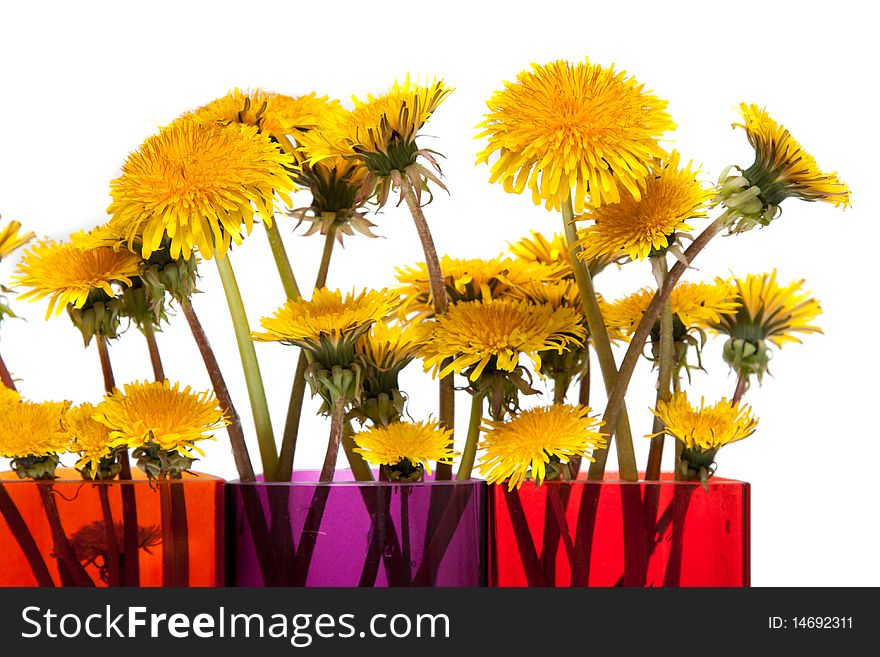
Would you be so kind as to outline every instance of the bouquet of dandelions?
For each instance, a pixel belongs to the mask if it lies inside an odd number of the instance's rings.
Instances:
[[[614,67],[558,61],[522,73],[492,96],[478,137],[487,141],[477,160],[491,166],[490,180],[561,213],[561,233],[548,237],[537,233],[512,244],[508,254],[481,261],[438,256],[422,209],[433,192],[446,189],[434,151],[416,145],[421,129],[451,91],[441,80],[421,84],[408,77],[383,94],[355,100],[353,110],[315,94],[293,97],[261,91],[234,91],[162,127],[126,159],[121,176],[112,182],[108,222],[61,243],[42,241],[23,254],[15,284],[27,290],[23,297],[50,298],[49,314],[65,309],[87,341],[96,338],[109,396],[100,406],[78,413],[107,434],[80,436],[62,408],[53,411],[52,431],[3,434],[0,449],[22,475],[51,477],[56,455],[69,448],[80,453],[88,476],[126,475],[128,448],[151,477],[174,476],[191,464],[193,441],[225,423],[241,480],[254,481],[255,471],[236,409],[193,304],[199,259],[216,263],[239,347],[265,480],[290,482],[306,386],[318,398],[331,426],[320,481],[332,481],[340,450],[358,480],[384,480],[470,479],[476,464],[487,479],[513,488],[525,481],[576,477],[583,460],[590,461],[588,478],[603,479],[609,444],[615,446],[622,480],[639,479],[624,397],[640,355],[652,361],[659,380],[646,479],[659,479],[664,436],[676,439],[675,477],[705,482],[713,474],[719,448],[753,434],[758,423],[741,399],[752,381],[765,375],[772,350],[815,328],[819,307],[799,281],[780,285],[774,272],[696,283],[678,281],[712,239],[774,224],[787,197],[849,205],[849,190],[834,174],[824,173],[787,131],[756,105],[741,105],[742,128],[755,151],[754,164],[724,170],[715,186],[701,181],[698,169],[660,144],[674,125],[663,101]],[[424,250],[424,263],[400,268],[395,287],[346,293],[325,288],[334,245],[355,234],[373,238],[379,211],[394,197],[406,202]],[[113,383],[108,351],[126,317],[147,339],[156,381],[165,380],[155,334],[171,317],[169,304],[182,309],[211,378],[216,399],[163,384],[135,384],[121,393]],[[288,300],[255,331],[249,323],[231,260],[257,222],[265,233]],[[300,347],[280,445],[272,426],[254,343],[268,340]],[[725,337],[724,358],[738,381],[731,399],[695,404],[684,389],[682,374],[701,365],[700,350],[710,333]],[[322,259],[312,294],[302,294],[278,227],[287,217],[307,226],[306,235],[323,235]],[[648,259],[658,285],[612,303],[598,296],[593,281],[610,263],[638,266]],[[437,417],[410,418],[398,374],[419,358],[440,384]],[[456,390],[471,397],[470,419],[459,454],[453,450]],[[608,398],[601,417],[590,410],[589,372],[598,361]],[[552,403],[522,411],[522,397],[537,395],[536,376],[553,382]],[[192,398],[193,411],[178,411],[178,403],[150,402],[162,395]],[[37,407],[6,401],[0,414],[30,414]],[[613,341],[630,343],[619,367],[612,352]],[[694,237],[690,233],[713,212],[717,215]],[[58,433],[57,443],[29,443]],[[302,191],[310,201],[298,206],[293,197]],[[136,392],[144,402],[124,404]],[[12,228],[11,248],[21,242]]]

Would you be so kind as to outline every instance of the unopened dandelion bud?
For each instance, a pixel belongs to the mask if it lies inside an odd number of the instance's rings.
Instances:
[[[81,309],[74,306],[68,306],[69,317],[82,334],[85,346],[89,345],[93,337],[112,339],[117,338],[122,308],[122,301],[117,297],[108,297],[100,290],[96,290],[94,295],[90,295],[90,299],[97,299],[87,303]]]
[[[760,381],[768,370],[771,354],[769,346],[764,340],[751,341],[740,338],[730,338],[725,344],[723,350],[723,357],[726,363],[739,375],[746,377],[756,375]]]
[[[393,390],[390,394],[381,393],[374,397],[363,397],[358,405],[352,411],[352,415],[363,422],[368,420],[375,426],[387,426],[395,422],[400,422],[405,412],[406,397],[398,390]]]

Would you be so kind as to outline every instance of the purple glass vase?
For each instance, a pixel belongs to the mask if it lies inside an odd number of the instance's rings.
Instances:
[[[339,470],[333,483],[317,483],[318,471],[297,471],[290,483],[233,481],[227,484],[228,523],[227,581],[233,586],[384,587],[426,586],[437,587],[473,587],[486,585],[486,521],[487,493],[484,481],[426,481],[418,483],[355,482],[349,470]]]

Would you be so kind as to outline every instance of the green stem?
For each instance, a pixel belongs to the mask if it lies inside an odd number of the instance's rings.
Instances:
[[[294,300],[301,298],[301,294],[292,269],[278,226],[277,222],[272,222],[271,226],[265,223],[266,232],[275,263],[287,298]]]
[[[657,291],[648,306],[631,340],[618,372],[617,380],[610,393],[603,417],[605,431],[617,425],[618,419],[625,416],[625,408],[624,401],[627,389],[646,342],[654,326],[662,311],[662,307],[670,296],[674,287],[689,265],[685,265],[683,261],[678,261],[671,269],[662,288]],[[725,212],[707,227],[691,244],[684,253],[684,260],[690,264],[707,244],[729,224],[729,216]]]
[[[308,364],[304,351],[300,351],[294,376],[285,424],[277,470],[273,477],[275,481],[289,482],[291,479],[304,400],[306,385],[305,375]],[[331,225],[326,238],[318,273],[315,284],[315,290],[325,286],[335,240],[336,227]]]
[[[458,471],[456,478],[459,482],[469,480],[473,469],[477,451],[481,425],[483,401],[484,395],[479,393],[472,395],[471,410],[467,436]]]
[[[455,429],[451,422],[454,417],[455,401],[455,396],[454,375],[451,374],[439,381],[439,416],[442,426],[448,429]],[[453,467],[451,463],[437,463],[435,473],[435,481],[451,480]],[[444,367],[451,361],[444,361],[443,365]]]
[[[230,392],[220,369],[217,359],[202,325],[188,297],[179,302],[203,360],[213,388],[221,408],[229,423],[227,430],[237,470],[242,481],[249,482],[255,481],[255,475],[246,444],[240,417],[234,406]]]
[[[360,453],[354,451],[356,444],[353,438],[354,433],[350,422],[345,422],[342,439],[342,445],[349,463],[350,468],[354,476],[357,481],[373,481],[374,479],[372,472],[369,465]]]
[[[1,356],[0,357],[0,383],[6,387],[14,391],[16,390],[16,387],[14,381]]]
[[[331,224],[326,235],[320,263],[315,285],[315,289],[326,287],[326,283],[328,275],[330,263],[336,236],[336,228],[335,224]]]
[[[148,347],[151,365],[153,370],[155,381],[161,382],[166,379],[160,353],[156,339],[154,325],[149,321],[145,321],[142,327],[142,331],[145,337]]]
[[[749,377],[741,372],[738,375],[735,390],[731,402],[732,406],[740,402],[745,393],[748,386]]]
[[[97,336],[96,343],[99,355],[105,392],[109,394],[115,390],[115,380],[109,356],[108,346],[106,337],[102,336]]]
[[[268,477],[276,472],[278,458],[265,391],[255,350],[241,294],[231,264],[228,257],[215,257],[234,328],[251,405],[264,474]]]
[[[577,244],[578,238],[570,196],[562,205],[562,212],[565,234],[571,254],[572,267],[589,328],[591,341],[595,350],[607,392],[612,390],[617,380],[618,373],[605,323],[601,313],[589,269],[577,256],[581,249]],[[638,476],[630,425],[624,408],[616,420],[617,452],[621,479],[629,481],[638,481]],[[608,449],[597,451],[595,462],[591,464],[589,475],[590,479],[603,479]],[[610,430],[607,422],[603,430],[609,431],[609,442],[616,432]]]
[[[325,456],[325,460],[320,475],[319,482],[332,482],[334,477],[338,455],[339,448],[344,430],[345,410],[345,402],[341,401],[336,405],[331,414],[331,425],[327,451]]]
[[[658,385],[655,408],[662,401],[668,401],[671,396],[671,387],[675,362],[675,349],[673,333],[673,318],[671,297],[665,301],[661,314],[658,377]],[[663,431],[664,427],[662,421],[655,415],[651,434],[659,433],[651,439],[648,462],[645,479],[651,481],[659,480],[662,462],[662,456],[665,439],[665,434],[659,432]],[[665,255],[651,258],[658,285],[658,289],[662,288],[668,272],[668,268]]]
[[[561,375],[554,378],[553,399],[555,404],[564,404],[566,400],[570,380],[566,375]]]

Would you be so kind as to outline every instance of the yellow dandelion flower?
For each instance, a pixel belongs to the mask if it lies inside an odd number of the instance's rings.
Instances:
[[[16,404],[23,401],[19,393],[15,390],[8,388],[4,385],[0,385],[0,407],[9,404]]]
[[[340,107],[338,101],[331,101],[326,97],[318,97],[315,93],[294,97],[260,89],[242,90],[236,88],[225,95],[183,116],[199,123],[238,123],[256,127],[289,149],[288,135],[297,137],[300,132],[311,130],[319,124],[321,116],[330,107]]]
[[[95,478],[102,466],[102,462],[112,456],[113,450],[110,428],[93,418],[97,411],[97,407],[93,404],[85,403],[67,411],[62,418],[62,425],[72,439],[70,450],[78,454],[79,458],[76,464],[76,468],[84,472],[91,478]]]
[[[337,105],[328,108],[321,116],[321,120],[315,128],[297,135],[299,157],[302,161],[302,171],[297,181],[312,192],[312,201],[310,206],[294,210],[291,215],[303,222],[308,220],[311,224],[305,235],[317,233],[327,234],[332,227],[337,231],[337,238],[341,244],[343,235],[351,235],[356,231],[368,237],[375,237],[370,229],[375,226],[357,211],[373,193],[375,179],[360,158],[340,155],[328,155],[320,158],[315,154],[326,153],[328,142],[336,152],[344,152],[348,150],[345,125],[350,119],[350,112]]]
[[[380,319],[373,324],[370,330],[356,345],[356,351],[368,363],[380,371],[398,371],[416,357],[425,337],[425,330],[420,324],[410,324],[406,325],[392,324]]]
[[[509,244],[509,251],[517,258],[529,262],[536,262],[547,265],[563,264],[570,267],[572,262],[570,250],[564,236],[558,233],[554,235],[549,239],[544,235],[536,231],[531,231],[531,237],[524,237],[517,241]]]
[[[789,131],[772,119],[766,111],[756,105],[742,103],[740,107],[743,123],[734,123],[733,126],[743,128],[755,152],[755,162],[747,169],[730,166],[721,175],[717,200],[726,207],[731,232],[744,232],[759,225],[766,226],[780,214],[780,205],[786,198],[793,197],[808,201],[825,201],[842,208],[850,205],[850,190],[838,177],[836,173],[823,173],[814,159],[792,136]],[[727,175],[734,168],[738,169],[740,175]]]
[[[736,312],[740,304],[731,297],[727,285],[716,283],[700,283],[680,282],[673,289],[671,296],[672,312],[685,328],[704,328]],[[644,288],[635,293],[606,306],[603,315],[609,328],[629,337],[634,333],[655,293],[654,289]]]
[[[785,198],[793,196],[806,201],[825,201],[839,207],[850,205],[850,189],[833,173],[823,173],[813,158],[785,128],[770,117],[766,110],[753,104],[742,103],[740,107],[743,123],[733,125],[745,129],[749,141],[756,153],[756,162],[743,174],[751,183],[761,189],[761,195],[768,204],[778,205]]]
[[[440,263],[449,301],[453,303],[481,300],[490,300],[503,297],[519,286],[529,281],[549,281],[558,280],[565,276],[567,270],[563,264],[545,264],[501,257],[490,259],[460,259],[443,256]],[[408,316],[414,312],[420,317],[433,315],[433,305],[426,263],[418,263],[415,267],[397,268],[397,279],[400,285],[397,289],[403,300],[400,310],[401,316]]]
[[[71,234],[69,239],[71,244],[77,248],[83,250],[89,250],[99,248],[112,248],[115,250],[120,250],[126,246],[126,241],[123,229],[117,224],[119,222],[109,221],[87,230],[81,230]]]
[[[434,369],[435,374],[442,378],[453,372],[461,372],[472,368],[468,374],[471,381],[476,381],[492,360],[496,369],[509,372],[516,370],[521,355],[527,355],[540,370],[540,351],[551,350],[561,353],[569,348],[582,346],[586,333],[576,314],[569,308],[554,308],[511,299],[488,300],[453,304],[446,314],[437,318],[422,350],[426,370]],[[441,365],[447,358],[452,360],[445,368]]]
[[[239,244],[251,231],[255,213],[271,225],[276,198],[290,206],[288,194],[295,188],[291,176],[295,169],[294,157],[278,149],[267,135],[260,133],[257,127],[238,124],[199,124],[184,118],[176,121],[145,141],[137,152],[131,154],[123,167],[123,175],[111,182],[112,202],[107,211],[122,229],[129,244],[140,243],[143,258],[147,258],[169,238],[171,257],[190,259],[196,247],[204,258],[224,257],[231,243]]]
[[[265,332],[252,334],[255,341],[276,341],[299,345],[320,344],[322,338],[336,340],[351,334],[362,335],[375,322],[386,317],[396,308],[398,301],[397,295],[385,290],[363,290],[360,294],[348,293],[343,297],[341,291],[322,288],[315,291],[311,300],[290,300],[271,317],[261,318],[261,324]]]
[[[822,333],[821,329],[811,323],[821,312],[820,303],[810,296],[810,292],[802,290],[803,280],[796,280],[783,287],[777,283],[776,270],[770,273],[752,274],[743,279],[739,278],[719,282],[727,287],[729,298],[739,304],[736,313],[723,316],[708,325],[712,330],[728,337],[723,350],[724,360],[741,376],[757,375],[760,381],[768,370],[771,352],[768,342],[780,348],[787,343],[802,341],[794,334]]]
[[[659,401],[657,410],[651,410],[663,423],[664,427],[663,433],[671,435],[683,443],[687,449],[716,450],[723,446],[751,436],[755,432],[758,422],[751,414],[751,407],[747,405],[733,404],[725,398],[714,405],[706,407],[705,398],[701,398],[699,409],[689,403],[686,392],[678,392],[668,401]],[[659,434],[653,434],[646,437],[652,437]]]
[[[755,341],[768,340],[778,347],[788,343],[802,341],[794,334],[821,333],[821,329],[811,323],[822,311],[819,302],[812,298],[810,292],[802,289],[805,281],[800,279],[781,287],[777,282],[777,273],[775,269],[770,273],[751,274],[744,278],[734,278],[727,282],[730,297],[739,307],[734,314],[726,314],[709,323],[716,332],[732,337]]]
[[[61,425],[61,416],[70,405],[66,402],[47,402],[43,403],[23,402],[0,405],[0,457],[12,459],[25,459],[29,457],[55,456],[67,452],[70,442],[70,438]]]
[[[519,260],[554,266],[564,267],[566,278],[574,279],[574,274],[571,268],[572,263],[570,250],[564,235],[556,233],[549,241],[543,234],[531,230],[531,237],[525,237],[516,242],[509,244],[509,251]],[[591,276],[595,277],[609,265],[618,254],[612,256],[601,255],[589,260],[588,267]],[[578,229],[578,235],[581,240],[586,239],[584,229]]]
[[[369,430],[355,434],[353,438],[357,446],[354,451],[362,455],[367,462],[373,465],[388,466],[395,466],[406,460],[415,467],[423,467],[427,474],[431,474],[430,462],[451,463],[456,454],[451,448],[452,431],[443,428],[436,422],[424,422],[408,423],[398,422],[382,427],[375,427]]]
[[[677,475],[687,481],[700,480],[706,488],[706,482],[715,473],[715,457],[719,449],[725,445],[738,441],[750,436],[755,432],[758,422],[752,415],[749,405],[740,405],[724,399],[712,406],[706,406],[705,399],[701,398],[699,408],[692,407],[685,392],[678,392],[668,401],[659,401],[657,409],[652,411],[665,427],[661,432],[645,436],[649,438],[663,434],[670,434],[683,444]]]
[[[520,487],[525,479],[530,476],[538,485],[545,479],[547,464],[552,462],[567,463],[572,457],[579,456],[591,461],[595,450],[608,447],[604,434],[598,433],[603,423],[597,418],[591,417],[589,407],[557,404],[524,411],[507,421],[486,421],[484,428],[485,434],[481,446],[486,451],[479,464],[481,474],[491,483],[508,481],[508,491]]]
[[[522,299],[538,305],[547,305],[555,309],[565,307],[574,309],[578,315],[582,315],[582,302],[576,283],[569,278],[555,281],[528,281],[519,285],[510,292],[511,298]]]
[[[488,101],[489,111],[477,138],[488,137],[488,146],[478,154],[477,163],[487,163],[497,153],[498,159],[492,164],[490,182],[501,182],[507,192],[522,193],[528,186],[536,206],[543,201],[548,209],[557,209],[571,194],[576,212],[581,212],[587,199],[595,206],[619,202],[623,196],[620,187],[638,200],[654,159],[666,156],[656,140],[675,126],[666,110],[667,102],[644,90],[644,86],[622,72],[589,63],[572,63],[559,60],[518,74],[516,82],[509,82]]]
[[[29,232],[25,233],[21,232],[21,223],[17,221],[12,221],[3,228],[0,228],[0,262],[10,256],[12,252],[21,247],[35,237],[34,232]]]
[[[426,333],[424,324],[391,324],[379,319],[355,345],[355,351],[362,369],[362,393],[360,401],[355,408],[355,417],[363,422],[368,419],[378,426],[398,422],[405,412],[406,397],[400,389],[399,378],[400,372],[416,358],[423,343]]]
[[[390,90],[379,96],[368,95],[365,101],[352,97],[355,107],[346,120],[337,124],[339,130],[345,131],[325,140],[324,149],[314,142],[310,149],[310,162],[334,155],[349,156],[353,154],[360,156],[371,171],[379,177],[390,175],[392,170],[402,171],[414,163],[418,148],[414,145],[419,131],[442,102],[453,91],[441,80],[434,80],[424,85],[420,85],[407,76],[403,82],[395,81]]]
[[[706,217],[710,203],[714,196],[714,190],[706,187],[698,181],[690,163],[683,168],[679,166],[680,155],[674,151],[668,160],[657,167],[647,179],[640,198],[624,195],[618,203],[589,208],[583,218],[595,222],[584,230],[584,236],[579,242],[583,250],[578,256],[582,261],[603,257],[609,258],[624,254],[633,260],[643,260],[653,253],[672,246],[676,232],[689,230],[688,220]]]
[[[408,75],[403,82],[396,81],[387,93],[377,96],[368,95],[365,101],[353,97],[355,108],[344,121],[335,121],[328,126],[321,141],[307,141],[310,164],[334,156],[359,159],[379,183],[379,204],[383,206],[390,192],[390,177],[395,171],[407,177],[419,195],[425,179],[445,188],[437,175],[439,168],[430,150],[419,149],[416,140],[420,130],[452,90],[442,80],[434,80],[423,85],[413,81]],[[420,156],[432,165],[434,171],[417,162]]]
[[[17,274],[13,281],[29,289],[19,296],[23,299],[37,300],[48,297],[49,303],[46,315],[47,320],[54,312],[57,316],[68,305],[78,309],[83,307],[93,291],[100,290],[110,297],[115,296],[114,286],[132,286],[132,279],[139,274],[140,257],[127,251],[117,251],[108,247],[81,249],[69,242],[44,241],[36,244],[25,252],[18,266]]]
[[[124,446],[135,449],[153,444],[168,452],[175,452],[192,459],[193,453],[204,454],[196,444],[200,440],[213,438],[213,433],[229,424],[212,392],[193,392],[189,386],[181,389],[178,383],[172,384],[166,380],[159,382],[138,382],[126,384],[122,391],[117,390],[107,395],[97,407],[92,419],[103,424],[110,429],[111,447]]]

